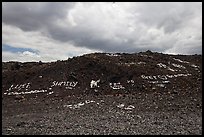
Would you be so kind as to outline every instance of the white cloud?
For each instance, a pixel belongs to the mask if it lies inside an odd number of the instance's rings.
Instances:
[[[33,31],[25,32],[18,28],[13,26],[7,25],[3,23],[2,26],[2,32],[6,35],[2,35],[2,43],[7,44],[5,45],[10,45],[16,48],[32,48],[30,49],[39,51],[38,54],[32,52],[26,51],[22,53],[15,53],[7,52],[3,51],[3,61],[9,61],[8,59],[12,60],[13,59],[19,59],[19,61],[23,61],[27,60],[28,61],[31,59],[37,61],[41,60],[42,61],[50,61],[63,60],[73,56],[80,55],[85,53],[89,53],[93,52],[92,50],[85,48],[81,47],[83,48],[76,47],[71,44],[67,42],[62,42],[54,40],[50,38],[42,33],[38,31]],[[13,57],[8,57],[11,56]]]
[[[137,3],[129,2],[122,3],[118,2],[114,3],[104,2],[71,3],[67,3],[3,3],[2,12],[2,45],[7,44],[17,48],[30,48],[39,51],[38,55],[41,60],[49,60],[66,59],[67,56],[80,55],[86,53],[102,51],[109,52],[140,52],[148,49],[159,52],[179,54],[200,54],[202,49],[202,2],[188,3],[179,2],[163,3],[149,3],[141,2]]]
[[[30,53],[27,52],[26,54],[26,52],[22,53],[18,52],[16,53],[5,51],[3,52],[2,53],[2,57],[3,61],[19,61],[23,62],[30,61],[34,61],[38,62],[39,60],[39,56],[38,56],[33,53],[28,52]]]
[[[24,56],[37,57],[41,57],[35,53],[29,51],[25,51],[21,54],[20,55],[20,56]]]

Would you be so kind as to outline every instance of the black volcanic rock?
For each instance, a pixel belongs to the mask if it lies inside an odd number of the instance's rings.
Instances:
[[[97,84],[100,86],[92,89],[97,89],[98,93],[103,94],[118,94],[129,93],[133,94],[140,91],[144,92],[161,91],[166,91],[173,90],[175,87],[180,90],[184,90],[187,88],[201,88],[202,55],[170,55],[158,53],[154,53],[148,50],[148,51],[136,54],[104,53],[94,53],[72,58],[67,60],[48,63],[36,62],[28,62],[24,63],[16,62],[3,62],[2,83],[2,91],[3,96],[9,94],[9,92],[20,94],[25,91],[23,84],[30,83],[29,87],[26,91],[34,90],[47,90],[51,88],[53,92],[64,96],[71,94],[83,94],[85,89],[92,90],[89,83],[93,80],[101,80]],[[71,85],[75,83],[64,83],[66,82],[77,82],[77,86]],[[52,87],[54,81],[59,85]],[[17,86],[21,85],[21,87]]]
[[[7,135],[33,134],[38,135],[69,135],[74,134],[87,135],[108,135],[112,134],[137,135],[189,135],[202,134],[202,55],[169,55],[147,51],[133,54],[121,53],[96,53],[70,58],[68,60],[45,63],[46,62],[2,62],[2,134]]]

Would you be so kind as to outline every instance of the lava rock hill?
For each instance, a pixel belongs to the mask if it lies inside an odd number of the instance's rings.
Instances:
[[[43,96],[51,96],[56,97],[56,96],[85,95],[98,95],[109,94],[113,95],[134,94],[138,92],[167,92],[177,94],[183,94],[197,92],[202,93],[202,55],[171,55],[148,51],[142,52],[130,54],[124,53],[93,53],[71,58],[67,60],[46,63],[42,62],[27,62],[23,63],[19,62],[2,62],[2,97],[25,96],[31,97],[36,95]]]

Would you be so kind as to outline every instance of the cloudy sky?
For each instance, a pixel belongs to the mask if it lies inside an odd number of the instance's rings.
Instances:
[[[5,61],[49,61],[64,60],[70,57],[81,55],[94,52],[126,52],[131,53],[149,50],[157,52],[172,54],[201,54],[202,50],[202,2],[189,3],[185,2],[169,3],[132,2],[122,3],[118,2],[114,3],[108,2],[87,2],[83,3],[79,2],[56,3],[58,2],[48,3],[31,2],[25,3],[8,3],[4,2],[2,5],[2,60]]]

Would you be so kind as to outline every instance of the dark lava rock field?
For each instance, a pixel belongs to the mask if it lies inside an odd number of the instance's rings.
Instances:
[[[120,134],[125,135],[202,135],[202,55],[171,55],[147,51],[133,54],[121,53],[93,53],[71,58],[67,60],[52,62],[2,62],[2,134],[7,135],[83,135],[116,135]]]

